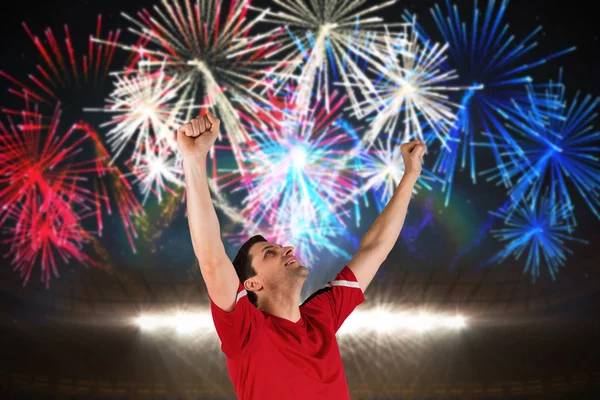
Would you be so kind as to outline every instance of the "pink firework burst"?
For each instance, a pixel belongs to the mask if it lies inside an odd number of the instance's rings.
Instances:
[[[7,213],[8,219],[15,222],[5,229],[8,238],[1,241],[11,247],[7,255],[12,258],[13,270],[18,270],[25,286],[29,280],[35,265],[39,263],[41,267],[41,280],[48,289],[52,275],[59,277],[57,258],[68,264],[72,258],[85,265],[96,266],[95,262],[84,252],[84,245],[92,240],[92,235],[83,228],[81,222],[85,219],[94,215],[95,211],[89,208],[75,206],[70,199],[77,197],[76,183],[72,182],[69,191],[64,192],[63,182],[57,179],[53,181],[56,187],[48,187],[48,192],[43,196],[30,193],[24,200],[10,208],[10,212]],[[76,212],[74,208],[82,208]]]
[[[60,110],[57,106],[51,118],[45,118],[35,111],[22,111],[22,124],[15,124],[9,114],[6,124],[0,121],[0,222],[5,228],[6,238],[2,242],[9,245],[14,268],[20,270],[25,285],[36,263],[40,261],[43,279],[48,287],[51,272],[58,277],[56,260],[57,256],[65,262],[73,258],[86,264],[93,264],[82,248],[92,235],[83,225],[83,221],[98,219],[100,200],[98,193],[90,189],[90,178],[108,172],[102,165],[102,157],[96,157],[89,132],[74,124],[62,136],[59,130]]]
[[[133,240],[137,235],[131,217],[143,212],[129,184],[117,166],[110,164],[110,157],[94,126],[84,114],[83,104],[102,100],[101,90],[114,60],[115,44],[119,38],[120,31],[103,32],[102,16],[98,15],[94,31],[89,33],[86,50],[76,52],[78,35],[71,32],[68,25],[64,25],[64,37],[48,28],[39,37],[23,22],[23,26],[39,55],[41,62],[28,76],[28,81],[23,82],[1,70],[0,74],[13,84],[8,91],[23,100],[25,112],[18,109],[2,109],[5,114],[24,115],[27,119],[18,130],[11,122],[4,129],[4,145],[8,152],[4,158],[25,157],[17,154],[21,141],[28,148],[43,146],[39,143],[47,135],[46,149],[50,151],[59,144],[50,141],[57,140],[59,115],[68,122],[77,121],[61,139],[68,142],[68,149],[61,149],[63,157],[69,158],[76,152],[82,153],[72,165],[75,179],[82,180],[78,187],[87,204],[95,203],[98,211],[96,220],[98,233],[102,234],[103,224],[101,208],[103,204],[107,214],[112,216],[112,209],[116,207],[125,229],[131,247],[135,253]],[[23,184],[4,189],[0,197],[1,204],[14,204],[20,196],[16,186],[23,190],[29,184]],[[51,129],[38,122],[38,109],[55,112],[50,125],[55,124]],[[48,175],[51,169],[41,164],[32,164],[28,173],[30,177],[43,171]],[[92,40],[102,35],[106,39],[105,43],[99,44]],[[11,174],[7,179],[15,180],[19,173]],[[128,62],[137,63],[137,57],[133,55]],[[74,136],[78,136],[78,143],[69,142]],[[3,165],[0,169],[10,170],[11,165]],[[94,163],[84,159],[88,156],[94,159]],[[77,165],[85,165],[82,171]],[[5,215],[0,210],[0,219]],[[30,111],[34,106],[36,111]]]
[[[53,191],[58,193],[69,192],[74,202],[86,206],[95,203],[95,193],[84,185],[90,173],[101,173],[102,169],[98,165],[98,158],[77,157],[83,150],[82,146],[89,138],[89,134],[81,130],[75,123],[61,136],[58,131],[61,111],[57,106],[50,120],[46,124],[42,115],[34,111],[22,111],[23,124],[15,125],[9,116],[7,126],[0,121],[0,223],[9,212],[25,198],[34,194],[42,196],[52,195]]]
[[[322,103],[309,110],[298,109],[287,97],[273,97],[270,102],[276,108],[268,113],[279,121],[258,125],[249,123],[250,142],[241,149],[244,170],[234,171],[219,171],[219,188],[222,193],[243,194],[240,210],[233,218],[238,221],[250,232],[261,231],[279,243],[288,242],[295,244],[299,253],[310,263],[316,260],[315,251],[326,250],[335,254],[344,253],[332,240],[346,230],[345,219],[353,213],[347,206],[355,201],[357,176],[348,166],[349,159],[360,150],[359,131],[341,117],[346,98],[334,91],[327,99],[331,107],[329,112]]]

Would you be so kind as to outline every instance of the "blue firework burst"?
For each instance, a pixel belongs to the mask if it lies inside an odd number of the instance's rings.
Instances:
[[[547,196],[542,196],[537,207],[532,208],[526,202],[522,202],[512,211],[502,210],[490,213],[505,221],[505,227],[501,229],[492,229],[491,232],[493,236],[503,242],[508,242],[503,250],[499,252],[484,264],[504,262],[511,255],[518,261],[524,254],[526,258],[523,272],[530,273],[533,283],[540,275],[540,268],[544,263],[554,281],[559,268],[565,264],[567,255],[574,253],[565,245],[565,241],[573,241],[588,244],[586,240],[576,238],[569,235],[569,226],[564,219],[553,221],[555,215],[566,215],[568,211],[568,205],[554,202]]]
[[[551,60],[576,49],[571,47],[543,57],[536,57],[531,54],[536,45],[535,38],[542,30],[540,26],[523,38],[518,40],[509,30],[509,26],[503,21],[509,0],[504,0],[497,6],[495,0],[489,0],[483,13],[478,9],[478,0],[474,0],[474,12],[470,23],[464,22],[461,18],[458,7],[445,0],[445,6],[435,5],[431,12],[439,31],[449,45],[450,61],[456,69],[465,86],[471,86],[470,90],[465,91],[461,100],[462,109],[454,129],[448,134],[446,146],[444,146],[433,171],[442,173],[446,181],[446,189],[450,189],[457,164],[460,160],[461,169],[469,168],[472,181],[476,183],[477,171],[475,150],[477,146],[489,148],[496,163],[502,165],[500,150],[506,144],[512,143],[512,138],[503,121],[515,114],[513,103],[528,104],[530,100],[524,87],[534,81],[529,74],[531,70]],[[504,179],[505,187],[509,185],[508,173],[500,169],[501,175]],[[479,137],[477,132],[496,132],[498,135]],[[547,85],[534,85],[535,90],[545,91]],[[416,26],[422,36],[426,35],[421,26]],[[404,18],[411,21],[413,16],[407,13]]]
[[[600,220],[600,157],[600,130],[594,129],[592,124],[597,114],[596,109],[600,100],[589,95],[582,98],[578,92],[570,103],[565,100],[565,88],[562,84],[562,69],[557,84],[551,85],[543,96],[548,102],[559,101],[560,107],[556,110],[543,108],[538,105],[545,100],[536,100],[540,95],[528,90],[530,100],[528,105],[513,104],[515,117],[506,124],[509,131],[513,132],[514,142],[503,151],[502,156],[504,160],[499,167],[482,172],[482,175],[489,175],[488,180],[502,180],[501,174],[506,175],[511,179],[511,186],[508,193],[515,204],[523,198],[533,209],[543,189],[548,188],[551,202],[565,204],[566,215],[551,214],[552,221],[556,222],[557,218],[564,218],[570,230],[576,225],[573,202],[571,193],[577,193],[585,202],[596,217]]]

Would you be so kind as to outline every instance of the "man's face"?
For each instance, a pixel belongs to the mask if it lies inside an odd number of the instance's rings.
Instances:
[[[266,289],[274,288],[279,286],[288,287],[290,282],[304,281],[308,275],[308,271],[294,255],[294,249],[291,245],[283,247],[278,244],[274,244],[269,242],[258,242],[251,246],[249,253],[251,257],[253,269],[258,273],[253,279],[259,282]]]

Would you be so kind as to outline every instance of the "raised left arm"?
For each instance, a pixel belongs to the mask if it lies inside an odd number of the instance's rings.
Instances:
[[[414,186],[421,172],[421,157],[425,152],[426,148],[424,143],[415,140],[402,145],[401,151],[405,164],[405,172],[394,194],[386,206],[363,237],[360,243],[359,248],[348,264],[348,268],[352,270],[361,288],[364,293],[381,265],[385,260],[395,244],[403,226]]]

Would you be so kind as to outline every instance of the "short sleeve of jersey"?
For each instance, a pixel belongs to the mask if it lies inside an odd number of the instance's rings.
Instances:
[[[247,292],[240,283],[238,289],[234,311],[229,312],[225,312],[216,305],[209,296],[212,316],[216,330],[222,344],[221,348],[224,354],[231,358],[238,358],[245,355],[256,339],[258,330],[263,326],[264,316],[248,299]]]
[[[353,272],[346,266],[336,276],[334,280],[330,281],[322,288],[309,297],[303,304],[313,308],[317,308],[330,314],[334,324],[334,332],[337,332],[343,323],[356,307],[365,301],[365,297]]]

